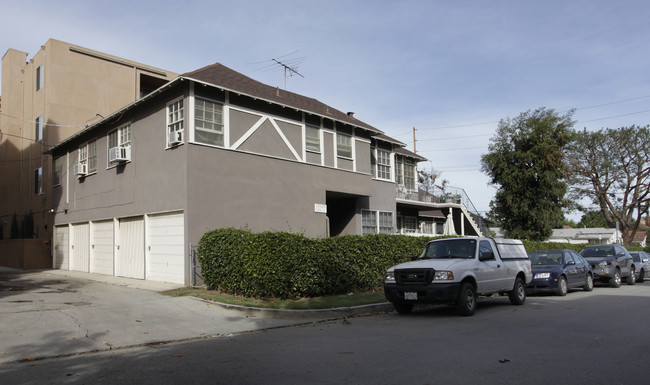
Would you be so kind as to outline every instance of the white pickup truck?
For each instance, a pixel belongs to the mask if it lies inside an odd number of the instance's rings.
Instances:
[[[518,240],[508,239],[497,239],[478,237],[462,237],[435,240],[428,243],[420,256],[413,261],[394,266],[387,270],[384,286],[384,294],[400,314],[410,313],[414,305],[422,303],[434,304],[438,303],[454,305],[460,314],[466,316],[472,316],[476,309],[478,296],[486,296],[494,294],[508,294],[511,304],[522,305],[526,300],[525,287],[532,279],[531,264],[522,242]]]

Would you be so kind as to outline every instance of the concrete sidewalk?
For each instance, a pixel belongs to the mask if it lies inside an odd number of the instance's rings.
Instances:
[[[23,360],[31,360],[150,344],[203,338],[224,337],[236,333],[300,324],[367,312],[385,311],[389,309],[386,304],[373,306],[320,311],[274,311],[239,307],[207,302],[191,297],[168,297],[158,292],[180,287],[178,285],[61,270],[25,271],[0,267],[0,364]]]

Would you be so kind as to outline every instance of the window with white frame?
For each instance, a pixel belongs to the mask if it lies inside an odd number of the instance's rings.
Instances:
[[[403,163],[404,183],[405,187],[411,190],[417,190],[416,183],[416,168],[417,170],[416,162],[413,160],[405,159]]]
[[[92,141],[79,148],[79,164],[87,164],[87,174],[93,173],[97,171],[97,160],[96,145],[96,141]]]
[[[116,147],[120,147],[124,148],[131,147],[131,126],[132,125],[128,124],[110,132],[109,132],[107,141],[109,150]],[[109,165],[112,164],[119,163],[116,161],[110,162],[109,158]]]
[[[362,210],[362,235],[371,234],[375,234],[378,232],[377,227],[377,212],[368,210]]]
[[[35,141],[41,141],[43,138],[43,116],[41,115],[35,119]]]
[[[205,99],[197,98],[196,97],[194,109],[195,114],[194,125],[194,140],[201,143],[219,146],[224,146],[223,105]]]
[[[394,232],[393,213],[391,212],[381,212],[380,210],[379,215],[379,233],[391,234]]]
[[[404,179],[403,164],[402,159],[400,156],[396,156],[395,162],[396,162],[395,168],[396,178],[396,183],[399,185],[404,185]]]
[[[184,104],[183,99],[180,99],[171,103],[167,107],[167,145],[169,146],[174,143],[183,142],[184,122]]]
[[[420,225],[421,233],[426,234],[434,234],[434,229],[433,224],[434,226],[433,220],[424,220],[420,222]]]
[[[42,167],[37,168],[39,169],[34,170],[34,193],[37,194],[42,194],[43,192],[43,187],[42,180],[43,172]]]
[[[416,233],[417,231],[417,219],[416,217],[412,217],[406,216],[403,221],[403,231],[406,233]]]
[[[320,145],[320,131],[319,127],[314,126],[310,125],[306,125],[305,138],[306,151],[321,152]]]
[[[42,88],[43,88],[44,81],[43,70],[43,64],[42,64],[36,68],[36,72],[35,87],[36,91],[38,91]]]
[[[352,158],[352,143],[351,136],[346,135],[337,133],[337,156],[349,158]]]
[[[377,149],[377,178],[381,179],[390,180],[391,178],[391,167],[390,152],[385,150]]]
[[[369,210],[362,210],[362,234],[374,234],[381,233],[390,234],[394,232],[393,212],[389,212]]]

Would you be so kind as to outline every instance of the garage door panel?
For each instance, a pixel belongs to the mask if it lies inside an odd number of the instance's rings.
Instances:
[[[114,224],[112,220],[109,221],[93,222],[92,227],[92,237],[90,255],[90,272],[109,275],[114,275]]]
[[[152,280],[183,284],[185,283],[185,266],[184,217],[183,213],[153,215],[148,218],[147,246],[147,279]]]
[[[70,264],[69,269],[74,271],[89,272],[89,249],[90,245],[89,232],[89,223],[83,223],[81,224],[76,224],[72,225],[70,256]]]
[[[144,222],[142,217],[137,217],[133,218],[124,218],[119,220],[119,240],[117,246],[117,257],[115,263],[115,275],[125,277],[132,278],[145,279],[144,272],[145,265],[144,260]]]
[[[69,270],[69,228],[66,224],[65,226],[56,226],[54,231],[55,235],[54,260],[54,268],[56,269]]]

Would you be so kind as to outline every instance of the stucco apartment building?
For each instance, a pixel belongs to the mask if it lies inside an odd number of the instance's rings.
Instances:
[[[126,105],[138,99],[176,77],[175,73],[56,40],[51,38],[30,59],[28,53],[10,48],[2,58],[0,102],[0,224],[3,232],[0,238],[9,239],[12,218],[15,212],[18,219],[31,211],[33,216],[35,237],[41,239],[51,239],[53,218],[52,209],[52,158],[45,152],[52,146]]]
[[[403,231],[421,233],[422,224],[429,223],[425,234],[434,235],[450,213],[467,235],[480,233],[462,205],[429,203],[398,197],[398,191],[417,192],[416,174],[417,162],[424,159],[405,149],[405,145],[384,135],[379,129],[314,99],[260,83],[218,63],[182,75],[150,94],[116,111],[50,149],[54,166],[53,206],[55,211],[54,262],[56,268],[88,271],[144,279],[189,284],[190,245],[197,243],[205,232],[218,227],[246,227],[254,231],[273,230],[299,232],[311,237]]]

